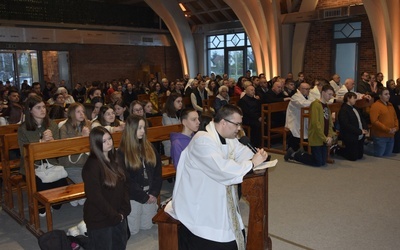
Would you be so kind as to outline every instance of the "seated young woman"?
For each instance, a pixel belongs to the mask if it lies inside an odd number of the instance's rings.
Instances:
[[[92,106],[93,104],[93,112],[92,117],[95,117],[91,119],[92,122],[95,118],[96,119],[101,107],[104,105],[104,101],[103,98],[99,97],[94,97],[91,101]]]
[[[114,107],[116,117],[118,120],[122,122],[126,121],[126,120],[129,115],[129,111],[125,102],[121,99],[117,99],[113,104],[113,109]]]
[[[100,108],[97,119],[92,122],[91,128],[102,126],[112,133],[116,132],[120,132],[124,130],[125,126],[125,123],[119,121],[116,117],[114,109],[110,106],[109,105],[105,105]]]
[[[68,116],[66,121],[60,128],[60,139],[79,137],[80,136],[89,136],[91,126],[91,122],[86,118],[85,114],[85,110],[83,104],[76,102],[71,104],[68,110],[67,115]],[[82,177],[82,168],[86,161],[88,157],[87,153],[82,152],[81,154],[70,155],[65,157],[60,157],[59,160],[60,164],[64,166],[69,178],[75,183],[79,183],[83,182]],[[70,202],[71,206],[83,205],[86,199],[83,199]]]
[[[163,111],[162,123],[164,126],[168,125],[179,124],[181,123],[180,119],[180,115],[182,107],[182,96],[178,93],[171,93],[171,95],[167,98]],[[171,144],[170,140],[167,140],[162,142],[162,143],[164,147],[164,153],[166,156],[170,156],[171,148]]]
[[[146,118],[151,117],[158,116],[162,116],[162,114],[154,110],[153,107],[152,103],[148,100],[143,100],[143,107],[145,114],[145,116]]]
[[[86,117],[83,104],[77,102],[72,104],[71,104],[68,110],[67,115],[68,116],[66,121],[60,128],[60,139],[79,137],[80,136],[89,136],[90,131],[91,127],[91,123]],[[79,173],[73,175],[69,173],[70,179],[76,183],[82,182],[81,173],[81,168],[85,162],[83,160],[83,164],[80,164]],[[77,161],[82,162],[81,160],[76,158],[82,158],[83,156],[86,160],[87,157],[78,154],[77,156],[72,156],[68,157],[70,161]],[[76,163],[71,163],[76,166]],[[66,166],[72,164],[66,164]],[[66,168],[67,172],[69,168]]]
[[[22,123],[18,129],[18,143],[20,148],[20,152],[23,152],[24,145],[35,142],[44,142],[51,141],[55,139],[59,139],[59,130],[57,124],[49,118],[46,109],[46,105],[40,96],[36,95],[32,95],[27,98],[25,105],[25,122]],[[43,183],[41,179],[36,176],[36,181],[37,191],[46,190],[62,186],[66,186],[68,184],[66,178],[61,179],[50,183]],[[24,158],[21,153],[20,170],[21,174],[25,176],[26,171],[25,170]],[[39,210],[40,216],[45,217],[45,208]],[[48,159],[51,164],[58,164],[57,159]],[[58,209],[62,206],[60,205],[54,205],[53,208]]]

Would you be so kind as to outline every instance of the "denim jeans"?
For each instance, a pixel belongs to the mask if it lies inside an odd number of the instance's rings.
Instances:
[[[122,250],[126,249],[127,240],[128,240],[127,224],[127,220],[125,219],[117,225],[99,229],[88,229],[89,242],[90,242],[89,250]]]
[[[393,153],[392,152],[394,145],[394,138],[390,137],[374,137],[373,140],[374,152],[374,156],[377,157],[385,156],[389,156]]]

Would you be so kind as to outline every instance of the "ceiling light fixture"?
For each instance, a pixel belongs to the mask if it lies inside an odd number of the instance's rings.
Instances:
[[[186,12],[186,9],[182,3],[179,3],[179,5],[182,11],[185,12]]]

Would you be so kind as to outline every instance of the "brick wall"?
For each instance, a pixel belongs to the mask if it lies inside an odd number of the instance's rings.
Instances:
[[[305,53],[303,70],[307,79],[324,78],[329,80],[334,72],[334,54],[333,31],[333,26],[335,23],[346,22],[344,21],[326,21],[322,22],[314,22],[311,26],[308,37]],[[357,75],[363,71],[367,71],[371,73],[376,73],[376,69],[377,69],[374,43],[371,29],[368,18],[366,15],[351,19],[346,21],[362,21],[362,37],[359,41],[359,54],[358,71]],[[350,1],[342,1],[346,3]],[[342,79],[343,82],[346,79]]]
[[[179,54],[175,46],[167,47],[122,46],[104,45],[69,45],[70,59],[72,78],[72,83],[97,80],[104,81],[122,78],[128,78],[135,81],[138,79],[145,81],[149,80],[150,74],[159,73],[154,71],[161,71],[161,75],[167,77],[171,80],[182,77],[182,72]]]

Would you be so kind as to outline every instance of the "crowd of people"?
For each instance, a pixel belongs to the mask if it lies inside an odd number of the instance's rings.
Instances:
[[[363,157],[366,141],[373,145],[373,155],[379,157],[400,152],[399,111],[400,103],[400,78],[395,81],[390,78],[383,87],[383,74],[379,73],[372,77],[366,72],[362,72],[360,81],[355,88],[355,81],[349,78],[342,82],[339,75],[334,74],[331,81],[323,79],[306,79],[303,72],[299,73],[296,81],[290,72],[286,77],[277,76],[269,80],[262,74],[252,77],[250,71],[238,79],[229,78],[227,74],[204,76],[198,74],[193,80],[187,75],[172,82],[165,78],[160,80],[153,78],[147,83],[125,80],[105,82],[78,83],[70,90],[64,81],[57,84],[47,83],[43,86],[36,82],[30,86],[25,81],[19,90],[9,82],[0,83],[0,124],[21,124],[18,130],[18,141],[21,151],[25,143],[40,142],[83,136],[89,136],[91,151],[58,159],[68,172],[68,176],[74,183],[85,182],[86,200],[80,200],[70,205],[84,205],[84,218],[92,244],[92,249],[107,245],[111,249],[122,249],[129,235],[152,226],[151,220],[157,210],[156,204],[162,183],[160,154],[170,156],[177,171],[176,187],[173,200],[167,207],[168,212],[184,224],[179,233],[188,240],[180,242],[182,249],[193,249],[197,246],[221,247],[242,246],[245,240],[240,215],[231,211],[231,202],[237,207],[237,184],[241,183],[244,175],[267,158],[267,153],[260,149],[262,142],[261,127],[265,125],[261,115],[261,105],[276,102],[288,102],[287,111],[275,115],[272,120],[273,126],[285,126],[290,132],[285,160],[299,162],[313,166],[325,166],[328,150],[349,160],[357,160]],[[163,125],[182,124],[183,132],[171,134],[171,140],[153,144],[147,140],[147,128],[153,124],[146,118],[160,116]],[[310,107],[311,119],[304,126],[304,137],[312,148],[309,155],[300,145],[300,112],[302,107]],[[238,142],[239,134],[243,134],[242,124],[250,127],[251,144],[257,149],[253,152]],[[38,191],[66,185],[66,178],[50,183],[44,183],[36,177]],[[373,103],[368,110],[356,109],[356,101],[362,99]],[[338,115],[332,116],[328,105],[335,102],[343,103]],[[113,132],[123,132],[121,143],[115,150],[112,136]],[[203,112],[203,100],[214,99],[208,112]],[[215,211],[218,219],[211,222],[207,214]],[[148,100],[138,101],[139,94],[148,94]],[[192,104],[186,107],[182,98],[188,98]],[[21,173],[25,174],[23,157],[21,157]],[[189,203],[201,204],[195,209],[188,207]],[[229,223],[238,219],[238,226],[234,227]],[[234,106],[230,102],[234,97],[239,100]],[[215,200],[215,204],[211,207],[209,200]],[[338,133],[341,145],[336,144]],[[58,124],[53,119],[63,119]],[[228,197],[223,202],[219,197]],[[40,210],[41,216],[45,215],[44,210]],[[165,103],[158,101],[164,97]],[[52,207],[60,209],[60,205]]]
[[[163,115],[163,125],[180,123],[179,112],[182,108],[182,98],[189,98],[193,108],[201,115],[203,111],[203,101],[211,97],[214,101],[211,106],[209,114],[213,115],[224,105],[228,104],[233,96],[241,98],[238,104],[244,112],[244,125],[249,126],[251,130],[251,141],[255,147],[261,147],[261,126],[266,121],[261,121],[261,104],[289,101],[289,107],[286,113],[274,115],[273,126],[286,126],[290,130],[292,135],[289,139],[289,147],[297,152],[299,143],[299,108],[312,105],[310,101],[320,99],[323,86],[330,85],[333,89],[333,97],[326,103],[341,102],[345,103],[344,96],[348,91],[357,94],[357,99],[368,99],[380,100],[379,92],[383,87],[383,74],[379,73],[370,76],[369,72],[363,72],[360,76],[360,80],[356,85],[354,79],[346,79],[342,83],[339,74],[334,74],[330,81],[323,79],[306,79],[303,72],[299,72],[296,81],[291,72],[285,77],[277,76],[267,81],[263,73],[254,77],[249,70],[245,75],[237,79],[229,78],[227,74],[204,76],[200,74],[191,79],[188,75],[170,82],[166,77],[160,80],[153,78],[146,84],[141,81],[131,82],[127,79],[115,80],[108,82],[76,83],[73,89],[68,89],[64,80],[57,84],[47,83],[43,87],[37,81],[30,86],[27,82],[22,83],[20,91],[9,82],[0,83],[0,125],[19,123],[24,120],[24,104],[29,96],[36,95],[41,96],[48,109],[50,119],[58,119],[67,118],[68,107],[75,102],[83,103],[87,119],[93,122],[92,126],[106,126],[111,132],[124,130],[124,122],[129,114],[135,114],[147,117]],[[400,90],[400,79],[395,80],[391,79],[386,82],[386,87],[390,95],[389,103],[393,104],[396,115],[400,112],[398,106],[399,102],[398,97]],[[370,114],[361,113],[361,119],[375,128],[375,132],[380,126],[376,126],[376,121],[372,122]],[[141,102],[137,100],[139,94],[148,94],[148,100]],[[174,101],[173,105],[168,100],[165,105],[159,103],[160,98],[169,99],[170,95]],[[165,154],[169,155],[169,142],[164,142]],[[109,112],[99,109],[105,104],[109,105]],[[394,136],[396,142],[400,140],[400,134],[395,131]],[[400,151],[398,143],[394,143],[394,152]],[[308,124],[303,138],[308,139]]]

